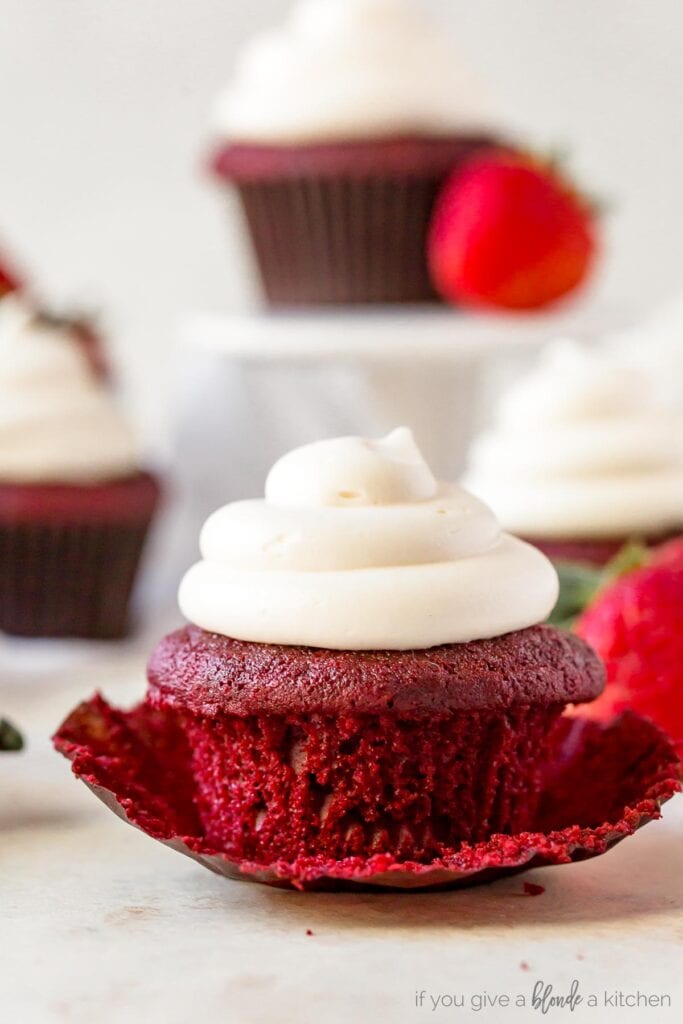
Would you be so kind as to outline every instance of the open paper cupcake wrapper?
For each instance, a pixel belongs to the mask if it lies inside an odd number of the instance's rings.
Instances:
[[[128,712],[116,710],[98,695],[74,710],[54,736],[55,747],[72,762],[72,769],[112,811],[153,838],[194,859],[217,874],[298,889],[432,889],[472,885],[532,867],[568,863],[598,856],[651,820],[659,818],[661,805],[680,789],[681,765],[668,738],[653,723],[629,711],[606,725],[577,718],[564,718],[556,735],[555,751],[547,770],[535,830],[514,835],[496,835],[476,845],[464,844],[450,854],[428,863],[401,861],[388,854],[332,860],[308,855],[291,862],[260,864],[235,860],[207,843],[193,803],[194,783],[186,754],[186,742],[173,712],[154,710],[144,703]]]

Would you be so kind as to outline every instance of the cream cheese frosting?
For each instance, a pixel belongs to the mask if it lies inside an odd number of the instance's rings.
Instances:
[[[458,60],[448,40],[415,0],[302,0],[293,7],[285,27],[257,37],[246,46],[238,62],[233,81],[216,103],[213,119],[214,128],[221,135],[235,141],[266,143],[300,143],[404,133],[445,134],[465,128],[480,128],[491,119],[478,88]]]
[[[203,559],[189,570],[180,585],[179,604],[186,617],[203,629],[247,641],[352,650],[413,649],[493,637],[539,623],[547,617],[558,597],[557,575],[547,559],[533,547],[501,531],[492,511],[457,485],[437,483],[408,429],[400,427],[378,442],[349,436],[311,444],[287,454],[272,467],[266,482],[265,499],[235,502],[218,510],[206,521],[199,541]]]
[[[683,420],[659,403],[653,378],[614,350],[584,346],[570,341],[559,341],[544,351],[536,367],[505,395],[498,408],[494,425],[473,444],[464,484],[493,507],[505,528],[524,535],[548,538],[597,539],[632,534],[654,534],[683,526]]]
[[[67,327],[55,325],[39,317],[20,300],[9,296],[0,302],[0,481],[7,483],[49,483],[88,484],[121,477],[137,470],[137,462],[133,437],[115,407],[106,387],[96,378],[82,349]]]

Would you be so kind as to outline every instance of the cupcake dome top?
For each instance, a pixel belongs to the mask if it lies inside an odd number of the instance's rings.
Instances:
[[[473,445],[465,485],[492,505],[506,529],[538,537],[573,537],[591,539],[636,533],[654,533],[683,526],[683,419],[662,405],[652,376],[613,349],[588,347],[572,341],[560,341],[547,348],[534,368],[507,392],[498,408],[493,426]]]
[[[125,422],[116,409],[105,383],[97,376],[82,346],[69,328],[45,318],[11,295],[0,302],[0,482],[24,484],[91,484],[124,477],[137,469],[137,461],[134,440]]]
[[[350,436],[316,443],[291,452],[274,465],[266,482],[265,499],[231,503],[212,515],[203,528],[200,543],[203,559],[188,571],[180,586],[179,607],[190,621],[208,631],[245,641],[349,650],[406,650],[494,637],[544,621],[556,601],[558,586],[554,569],[538,550],[500,531],[496,518],[487,507],[456,485],[437,483],[407,428],[399,428],[378,442]]]
[[[213,120],[217,134],[236,142],[295,144],[405,134],[447,135],[457,130],[479,128],[490,121],[486,104],[440,28],[430,22],[423,8],[414,0],[302,0],[293,7],[285,26],[256,37],[242,50],[232,82],[216,103]]]

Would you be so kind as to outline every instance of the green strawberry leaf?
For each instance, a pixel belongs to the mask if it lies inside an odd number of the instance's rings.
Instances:
[[[4,719],[0,719],[0,751],[18,751],[22,749],[23,745],[23,738],[17,729]]]
[[[597,592],[602,582],[602,570],[583,563],[576,563],[559,561],[555,563],[560,583],[560,591],[558,600],[548,620],[550,624],[567,629],[571,628],[575,620],[581,613]]]
[[[547,621],[551,624],[566,629],[571,629],[577,619],[596,598],[602,589],[624,575],[642,566],[647,562],[649,551],[646,545],[636,539],[627,542],[605,566],[600,568],[583,563],[559,561],[555,563],[560,583],[560,594],[557,604]]]
[[[602,572],[603,578],[603,585],[610,583],[622,576],[646,564],[649,556],[649,549],[644,543],[638,540],[630,540],[623,546],[604,568]]]

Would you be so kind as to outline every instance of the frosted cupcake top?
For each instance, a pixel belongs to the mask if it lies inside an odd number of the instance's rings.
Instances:
[[[683,418],[674,416],[659,403],[651,377],[619,356],[618,352],[584,347],[572,341],[556,342],[543,353],[536,367],[502,398],[493,427],[474,444],[464,483],[493,507],[505,528],[526,535],[548,538],[595,539],[641,533],[656,533],[683,526]]]
[[[538,550],[500,531],[496,518],[487,507],[456,485],[437,483],[407,428],[399,428],[378,442],[349,437],[315,443],[288,453],[274,465],[266,481],[265,500],[240,501],[221,508],[207,520],[199,540],[203,559],[188,571],[180,586],[179,605],[188,619],[205,630],[248,641],[352,650],[413,649],[493,637],[536,624],[546,619],[557,598],[557,578],[553,567]]]
[[[81,346],[68,328],[42,319],[17,299],[9,297],[0,301],[0,481],[7,483],[48,483],[89,484],[122,477],[135,471],[137,463],[132,435],[117,411],[105,386],[95,375]]]
[[[277,143],[305,143],[413,133],[442,135],[467,128],[481,128],[488,120],[485,105],[438,26],[432,24],[417,0],[301,0],[294,7],[285,26],[257,37],[242,51],[233,80],[216,105],[212,124],[220,135],[236,142]]]

